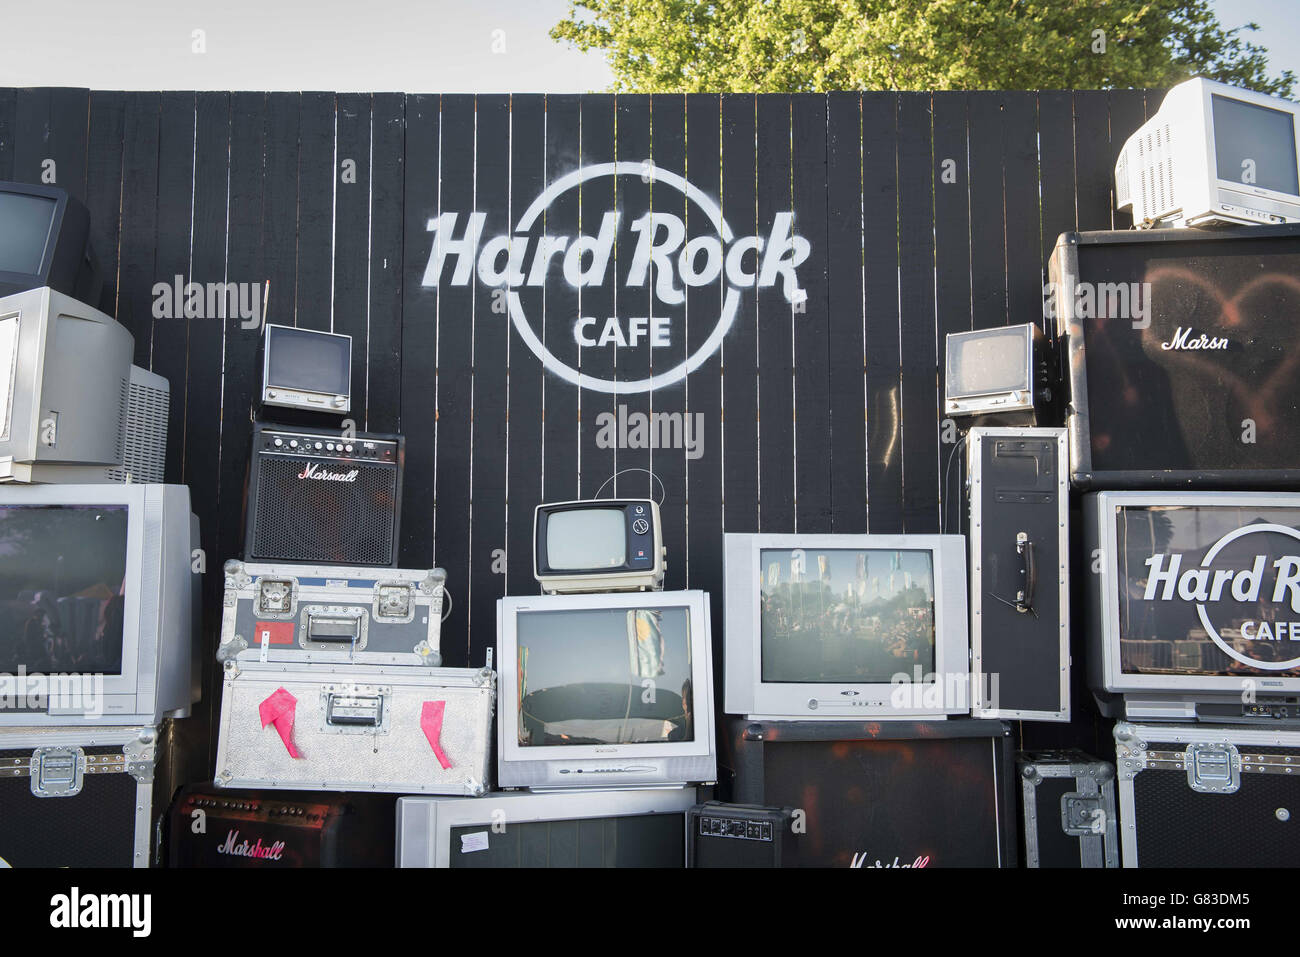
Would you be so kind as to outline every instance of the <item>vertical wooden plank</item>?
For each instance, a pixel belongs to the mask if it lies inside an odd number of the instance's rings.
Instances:
[[[809,242],[808,258],[795,270],[801,292],[796,291],[792,311],[793,325],[794,425],[795,475],[797,491],[795,526],[803,533],[831,533],[831,478],[826,465],[832,454],[830,409],[829,362],[831,349],[828,274],[830,256],[828,174],[828,97],[823,94],[796,94],[791,99],[791,208],[794,212],[794,233]]]
[[[934,305],[935,260],[933,224],[933,165],[931,135],[930,93],[905,93],[899,97],[897,164],[899,183],[900,334],[902,382],[903,522],[907,533],[933,533],[938,531],[939,467],[938,455],[937,332]]]
[[[225,330],[238,327],[240,319],[227,300],[221,312],[190,323],[184,399],[184,437],[181,480],[190,486],[193,501],[210,511],[201,532],[210,567],[203,584],[212,598],[220,597],[222,555],[218,551],[215,503],[219,496],[221,408]],[[228,246],[240,241],[229,239],[228,205],[230,200],[231,158],[231,94],[203,92],[196,95],[192,229],[189,275],[199,284],[256,280],[229,275]]]
[[[143,367],[149,367],[151,341],[153,285],[157,280],[155,270],[157,191],[159,168],[159,120],[161,97],[156,93],[129,93],[124,118],[123,179],[121,218],[120,261],[114,316],[133,333],[135,340],[134,363]]]
[[[740,290],[740,310],[722,348],[723,384],[723,519],[726,532],[758,532],[758,315],[755,290]],[[723,217],[738,238],[758,233],[756,214],[756,179],[757,157],[755,151],[756,97],[751,94],[722,94],[722,148],[721,161]],[[755,253],[744,255],[741,268],[756,275],[762,255]]]
[[[1046,283],[1047,267],[1059,234],[1076,229],[1073,95],[1068,91],[1043,91],[1038,94],[1037,122],[1040,157],[1039,169],[1041,204],[1040,269]]]
[[[795,502],[798,493],[794,469],[793,374],[794,311],[780,284],[755,288],[759,336],[758,377],[760,530],[767,532],[795,532]],[[758,229],[770,243],[777,213],[790,211],[791,140],[790,125],[791,99],[786,94],[764,94],[757,97],[756,139],[757,163],[756,187]],[[769,252],[765,241],[764,258]]]
[[[579,389],[550,373],[544,378],[544,434],[543,501],[562,501],[580,498]],[[600,310],[586,298],[580,301],[579,290],[559,281],[563,252],[552,259],[545,273],[543,342],[547,350],[570,368],[578,368],[580,361],[573,325],[581,315],[601,315],[606,307],[612,316],[612,301]],[[545,147],[545,179],[548,186],[583,165],[584,98],[574,95],[546,96]],[[580,232],[579,219],[580,196],[582,188],[563,191],[542,213],[542,236],[567,238],[572,244]],[[608,108],[592,106],[591,121],[598,126],[598,116],[610,114],[606,162],[612,158],[612,103]]]
[[[1028,92],[1003,92],[1003,128],[1004,203],[1006,212],[1007,308],[1006,324],[1036,322],[1041,314],[1041,264],[1038,250],[1040,241],[1039,228],[1040,203],[1038,167],[1038,143],[1036,94]]]
[[[371,169],[371,96],[367,94],[338,94],[336,108],[336,132],[331,181],[334,198],[332,225],[333,249],[330,314],[332,331],[352,337],[351,411],[348,417],[358,423],[365,423],[368,417],[366,384],[369,349],[369,278],[371,233],[370,198],[373,180]]]
[[[173,384],[172,402],[184,405],[184,435],[181,480],[190,487],[191,503],[200,519],[200,535],[206,566],[201,583],[204,607],[201,671],[204,697],[219,698],[218,668],[214,657],[219,640],[224,560],[234,554],[222,554],[219,541],[223,362],[224,330],[239,323],[227,300],[225,308],[189,323],[189,346],[183,397],[178,395]],[[207,92],[197,93],[194,145],[194,194],[189,275],[197,283],[224,283],[227,279],[228,212],[230,173],[231,96],[227,93]],[[177,748],[193,762],[199,741],[204,756],[212,739],[209,708],[195,709],[193,726],[178,731]],[[211,765],[199,769],[206,776]]]
[[[195,94],[165,91],[161,100],[157,188],[157,237],[152,270],[154,281],[174,291],[178,285],[184,292],[178,309],[175,294],[163,296],[162,308],[152,310],[149,368],[170,381],[172,400],[169,407],[168,428],[167,482],[180,483],[184,458],[186,374],[190,325],[205,321],[206,296],[193,303],[189,295],[193,178],[195,158]]]
[[[1113,229],[1130,229],[1133,224],[1130,212],[1115,209],[1114,179],[1113,175],[1114,165],[1125,142],[1146,120],[1146,90],[1108,90],[1109,104],[1109,150],[1098,148],[1088,151],[1087,162],[1096,165],[1098,178],[1105,174],[1109,189]]]
[[[1002,141],[1003,111],[1002,94],[988,92],[971,95],[969,102],[971,227],[972,233],[972,303],[974,328],[981,329],[1004,325],[1006,321],[1006,229],[1003,182]]]
[[[509,316],[494,301],[495,290],[479,284],[474,315],[472,350],[472,382],[470,544],[468,565],[471,577],[470,601],[466,609],[470,639],[469,664],[484,664],[487,649],[495,645],[495,603],[504,593],[504,575],[493,569],[500,567],[497,551],[505,548],[507,419]],[[485,238],[512,234],[510,175],[510,98],[506,94],[480,95],[477,100],[476,173],[476,208],[487,212]]]
[[[437,349],[441,301],[437,274],[425,277],[424,269],[440,243],[450,241],[441,231],[428,231],[440,215],[440,98],[436,96],[409,96],[405,100],[404,181],[403,191],[405,272],[401,308],[401,374],[400,427],[406,441],[400,557],[405,567],[426,567],[434,561],[436,432],[437,428]],[[458,207],[457,227],[463,230],[467,211]],[[465,583],[452,581],[461,590]]]
[[[1079,231],[1112,229],[1112,213],[1113,163],[1096,162],[1100,144],[1109,143],[1108,93],[1104,91],[1074,91],[1075,137],[1074,163],[1075,167],[1077,223]]]
[[[259,340],[258,329],[244,329],[241,322],[230,318],[222,323],[223,349],[221,396],[219,475],[216,504],[218,516],[215,551],[209,552],[209,576],[220,580],[223,561],[242,555],[242,525],[251,439],[248,403],[261,375],[256,363]],[[264,219],[267,125],[267,94],[238,92],[230,94],[230,157],[225,278],[230,282],[262,284],[267,274],[264,262]],[[215,681],[205,685],[204,708],[208,713],[210,726],[215,726],[220,707],[220,694]],[[213,647],[219,622],[212,613],[204,621]],[[209,768],[215,764],[216,735],[209,746]]]
[[[382,432],[399,431],[402,398],[404,258],[403,220],[405,212],[404,184],[407,176],[405,165],[406,98],[402,94],[378,93],[371,98],[371,165],[369,207],[368,323],[365,380],[365,415],[361,421],[363,429]],[[410,229],[419,234],[433,209],[422,210]],[[418,278],[424,260],[416,258],[406,266]],[[428,430],[429,420],[411,419],[415,429]],[[423,176],[436,176],[436,162],[432,171],[420,171]],[[408,481],[404,496],[415,491]]]
[[[297,167],[297,235],[293,324],[308,329],[331,330],[333,326],[333,268],[334,210],[336,184],[335,167],[335,101],[332,93],[309,92],[300,95]]]
[[[99,306],[111,312],[116,300],[116,289],[119,264],[118,248],[121,213],[123,147],[126,94],[118,92],[93,92],[90,96],[90,117],[86,180],[86,204],[90,214],[90,229],[92,246],[103,272],[104,287]]]
[[[690,380],[702,374],[698,371],[686,379],[652,391],[648,396],[651,415],[682,416],[682,431],[678,436],[651,423],[651,433],[662,438],[667,431],[670,444],[649,450],[648,466],[661,481],[662,491],[645,476],[630,474],[623,490],[644,490],[653,498],[663,497],[661,513],[668,558],[664,587],[673,590],[686,588],[688,503],[686,482],[687,462],[684,444]],[[683,176],[686,166],[686,119],[684,94],[658,94],[650,97],[651,142],[649,156],[655,168]],[[687,290],[678,267],[679,252],[673,255],[672,288],[681,291],[682,303],[665,303],[655,295],[648,295],[650,317],[667,317],[670,324],[670,346],[646,348],[642,346],[625,350],[633,356],[645,355],[644,375],[661,374],[686,362],[688,337],[685,295]],[[687,224],[692,207],[683,191],[656,180],[650,184],[649,209],[653,212],[671,214]],[[657,285],[661,282],[659,269],[652,264],[648,277]],[[673,438],[682,438],[682,446],[671,445]],[[641,315],[636,311],[623,310],[623,315]],[[708,322],[705,316],[696,317],[702,322]],[[626,257],[620,263],[626,269]]]
[[[89,93],[86,89],[56,88],[49,91],[48,139],[45,154],[56,162],[57,176],[55,183],[83,202],[86,198],[86,179],[89,112]]]
[[[903,531],[902,447],[901,443],[900,322],[898,301],[897,162],[897,93],[867,93],[862,96],[865,325],[868,453],[868,529],[874,533],[898,533]]]
[[[645,188],[642,184],[640,204],[627,194],[640,183],[637,178],[603,176],[581,183],[576,235],[598,236],[604,216],[611,211],[621,211],[620,228],[604,274],[598,275],[595,282],[577,289],[577,310],[570,315],[561,335],[566,338],[556,343],[563,356],[572,348],[578,355],[582,375],[612,382],[622,371],[615,364],[623,358],[614,344],[578,348],[573,336],[577,317],[595,317],[600,329],[609,317],[630,315],[645,299],[644,291],[624,286],[620,277],[625,276],[632,251],[624,244],[630,216],[645,208]],[[644,161],[649,155],[648,105],[642,97],[618,97],[601,93],[581,98],[581,167],[624,160]],[[580,497],[591,497],[629,460],[628,453],[615,447],[603,447],[598,443],[600,415],[617,412],[620,403],[634,409],[636,399],[584,387],[577,396],[579,483]],[[631,484],[612,480],[602,494],[608,496],[641,490],[645,476],[626,476]],[[630,104],[643,102],[639,111]],[[645,458],[636,464],[646,468]],[[583,256],[584,265],[593,257]],[[566,387],[556,382],[557,391]]]
[[[439,277],[438,293],[439,325],[436,378],[437,398],[434,472],[435,508],[435,559],[448,572],[448,586],[458,611],[443,625],[442,650],[445,664],[455,667],[469,667],[471,647],[469,627],[471,583],[469,563],[471,486],[470,488],[473,338],[478,323],[477,278],[473,268],[465,284],[455,284],[452,268],[455,260],[450,258]],[[475,188],[475,96],[458,94],[442,97],[441,210],[458,213],[454,235],[438,238],[444,242],[460,238],[470,212],[479,210],[481,201],[490,205],[491,198],[478,195]]]
[[[0,88],[0,180],[14,180],[15,134],[16,114],[18,91],[13,88]]]
[[[508,433],[507,518],[505,534],[506,570],[504,585],[506,594],[528,594],[536,591],[532,563],[532,528],[534,509],[542,500],[544,368],[511,325],[508,316],[500,320],[509,325],[508,354]],[[510,220],[512,228],[533,200],[544,191],[546,180],[546,99],[542,94],[514,95],[511,102],[510,185]],[[543,328],[544,289],[526,286],[516,290],[525,315],[532,321],[534,330]],[[529,248],[535,250],[544,232],[540,223],[528,233],[532,238]]]
[[[269,93],[267,97],[266,160],[266,175],[264,187],[263,258],[265,273],[270,282],[266,322],[293,326],[296,314],[296,288],[299,197],[299,149],[301,93]]]
[[[15,145],[14,150],[13,175],[15,182],[42,183],[43,162],[50,157],[51,148],[49,127],[51,98],[51,90],[47,88],[17,90],[14,124]]]
[[[686,411],[692,422],[702,422],[697,453],[685,461],[688,515],[686,552],[670,561],[686,566],[686,587],[704,589],[715,595],[722,595],[722,382],[720,353],[715,353],[686,380]],[[684,176],[716,203],[721,193],[720,137],[721,133],[721,98],[713,94],[688,94],[686,98],[686,150]],[[695,353],[715,330],[727,290],[725,272],[711,285],[687,287],[685,335],[688,353]],[[687,241],[703,236],[718,236],[717,228],[698,206],[686,204]],[[715,620],[715,664],[721,661],[721,600],[713,605]]]
[[[829,476],[833,510],[831,531],[839,533],[865,532],[867,527],[867,460],[865,418],[865,355],[863,297],[862,137],[860,93],[837,93],[828,94],[826,210],[827,283],[829,356],[828,361],[830,421]]]
[[[945,340],[948,334],[972,329],[971,282],[971,240],[967,120],[968,93],[960,92],[935,92],[932,102],[935,260],[935,305],[938,327],[939,390],[942,395],[946,375]],[[941,531],[961,533],[966,512],[962,505],[962,461],[958,450],[959,438],[955,425],[944,421],[940,431],[940,490],[943,506]]]

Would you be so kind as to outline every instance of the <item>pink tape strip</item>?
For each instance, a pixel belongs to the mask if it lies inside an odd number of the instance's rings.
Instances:
[[[423,703],[420,725],[435,755],[443,769],[449,769],[453,764],[443,751],[440,742],[440,737],[445,711],[445,701],[427,701]]]
[[[259,706],[259,713],[263,728],[270,724],[274,725],[290,756],[296,759],[301,757],[292,740],[297,699],[282,686],[265,699]]]

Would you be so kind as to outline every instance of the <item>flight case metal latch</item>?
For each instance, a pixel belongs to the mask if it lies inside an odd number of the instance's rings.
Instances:
[[[1200,793],[1234,793],[1240,788],[1241,762],[1240,755],[1235,745],[1224,743],[1200,743],[1188,745],[1184,761],[1190,789]]]
[[[1101,794],[1085,794],[1078,792],[1071,792],[1063,795],[1061,801],[1061,817],[1063,830],[1068,836],[1083,837],[1105,833],[1106,817]]]
[[[32,794],[38,797],[67,797],[77,795],[82,789],[86,764],[86,758],[82,747],[39,747],[32,752],[30,767],[30,787]]]

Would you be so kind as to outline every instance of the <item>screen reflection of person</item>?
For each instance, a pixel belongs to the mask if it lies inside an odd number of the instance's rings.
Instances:
[[[681,687],[682,715],[680,719],[675,718],[665,721],[665,741],[688,741],[693,740],[693,692],[691,680],[687,678]]]

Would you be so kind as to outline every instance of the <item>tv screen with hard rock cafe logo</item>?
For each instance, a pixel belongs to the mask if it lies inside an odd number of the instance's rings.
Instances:
[[[1188,505],[1166,506],[1117,506],[1118,585],[1121,671],[1126,674],[1300,676],[1300,507]]]

